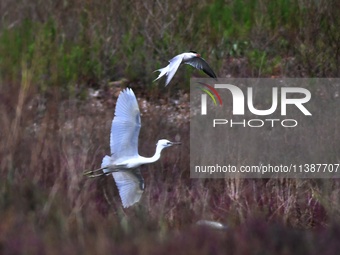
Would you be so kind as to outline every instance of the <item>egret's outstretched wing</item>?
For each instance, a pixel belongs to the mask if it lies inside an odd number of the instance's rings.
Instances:
[[[120,94],[117,101],[115,113],[115,116],[112,122],[110,142],[111,151],[113,159],[134,156],[138,156],[138,138],[141,126],[140,112],[138,105],[137,100],[134,93],[131,89],[124,89]]]
[[[169,61],[168,72],[167,71],[166,85],[164,86],[167,86],[170,82],[182,62],[183,58],[183,54],[181,54],[176,56]]]
[[[208,64],[203,58],[199,57],[195,57],[191,59],[185,62],[185,63],[190,65],[198,69],[202,70],[208,75],[211,77],[216,79],[217,77],[216,75]]]
[[[116,183],[122,203],[124,208],[128,207],[134,204],[139,201],[141,197],[144,190],[144,180],[142,176],[139,168],[135,168],[135,169],[124,170],[116,172],[113,172],[112,174]]]

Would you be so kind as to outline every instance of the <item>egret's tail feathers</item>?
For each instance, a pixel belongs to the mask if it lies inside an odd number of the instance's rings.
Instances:
[[[106,173],[110,172],[108,168],[104,168],[107,167],[109,164],[110,166],[110,156],[107,155],[103,158],[102,162],[101,167],[102,168],[104,173]]]
[[[111,164],[111,160],[110,156],[105,156],[102,161],[101,168],[84,172],[83,175],[91,178],[103,176],[108,175],[114,172],[123,171],[125,171],[127,164],[123,164],[113,165]]]

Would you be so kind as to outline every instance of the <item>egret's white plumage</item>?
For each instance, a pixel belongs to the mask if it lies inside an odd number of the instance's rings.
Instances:
[[[216,75],[208,64],[198,53],[194,52],[186,52],[188,53],[183,53],[176,56],[170,60],[168,66],[165,67],[157,70],[154,70],[160,72],[159,76],[153,81],[159,80],[162,76],[167,75],[165,87],[166,86],[170,83],[170,82],[179,67],[182,63],[188,64],[198,69],[202,70],[211,77],[217,79]]]
[[[140,199],[144,190],[144,180],[140,172],[140,168],[137,168],[126,171],[128,170],[122,171],[112,172],[115,181],[122,201],[123,207],[128,207],[138,202]],[[108,155],[103,158],[102,165],[103,170],[106,174],[110,172],[110,168],[104,168],[111,164],[111,159]]]
[[[104,156],[102,163],[101,168],[93,171],[86,172],[85,175],[92,177],[104,175],[112,173],[115,181],[122,201],[123,207],[128,207],[139,201],[144,190],[144,180],[138,167],[143,164],[151,163],[156,161],[160,158],[162,149],[176,144],[180,144],[163,139],[159,140],[156,147],[156,151],[153,157],[143,157],[138,154],[138,138],[141,126],[140,113],[136,97],[131,89],[126,89],[120,93],[117,101],[115,113],[115,116],[112,122],[110,140],[111,156]],[[94,174],[97,172],[103,170],[104,173],[100,174]]]

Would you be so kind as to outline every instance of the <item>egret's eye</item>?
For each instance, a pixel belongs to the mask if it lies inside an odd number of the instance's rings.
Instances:
[[[172,143],[171,142],[167,142],[167,145],[171,145]]]

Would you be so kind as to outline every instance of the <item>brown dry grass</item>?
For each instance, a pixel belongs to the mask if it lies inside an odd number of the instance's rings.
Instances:
[[[102,157],[109,152],[108,138],[113,111],[113,106],[100,99],[91,98],[85,102],[74,99],[61,99],[58,90],[53,90],[43,99],[30,84],[29,75],[24,75],[20,85],[2,86],[0,93],[2,100],[0,107],[2,130],[0,152],[1,161],[0,222],[0,249],[3,254],[23,253],[32,254],[42,253],[71,254],[77,253],[96,254],[114,253],[131,254],[170,253],[177,252],[198,254],[219,253],[230,249],[234,255],[269,249],[270,253],[297,252],[316,253],[322,249],[334,250],[336,246],[337,226],[339,211],[339,182],[335,180],[297,180],[293,179],[251,180],[215,180],[211,179],[197,180],[189,178],[189,121],[171,122],[162,117],[171,115],[173,108],[164,106],[162,111],[153,110],[143,113],[139,148],[142,154],[149,156],[153,153],[155,141],[161,138],[180,139],[184,145],[164,151],[161,161],[142,168],[146,181],[146,190],[140,203],[128,209],[123,210],[113,179],[109,177],[94,180],[83,178],[82,171],[99,167]],[[221,221],[230,227],[226,233],[195,227],[195,221],[205,219]],[[151,109],[160,103],[150,104],[147,106]],[[324,241],[327,237],[330,241],[329,247]]]

